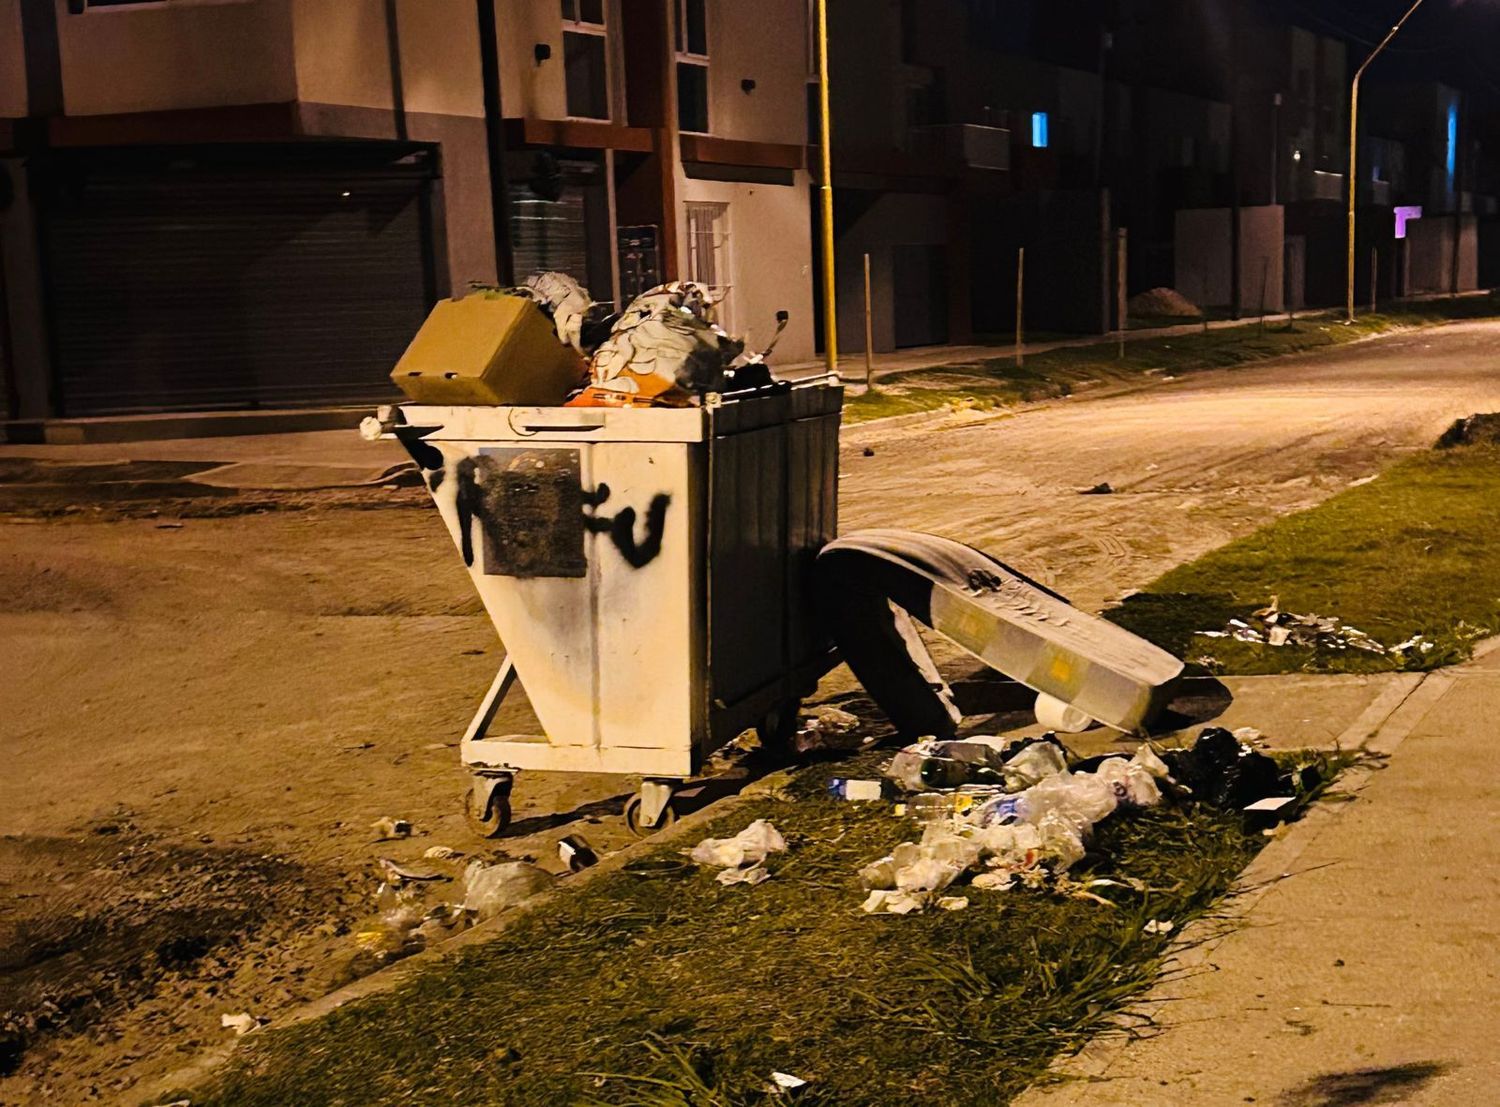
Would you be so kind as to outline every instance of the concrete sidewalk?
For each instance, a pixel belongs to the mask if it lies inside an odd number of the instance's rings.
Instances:
[[[1494,820],[1500,791],[1491,763],[1492,712],[1500,699],[1500,650],[1492,639],[1489,650],[1465,666],[1427,676],[1376,731],[1365,748],[1390,756],[1384,767],[1352,771],[1338,787],[1349,802],[1325,801],[1264,851],[1245,875],[1243,896],[1229,906],[1233,929],[1208,921],[1188,928],[1165,977],[1145,1003],[1161,1031],[1139,1042],[1106,1036],[1053,1070],[1070,1082],[1030,1090],[1016,1107],[1165,1107],[1253,1103],[1300,1107],[1364,1104],[1469,1105],[1500,1102],[1500,1052],[1495,1043],[1500,984],[1500,894],[1493,877],[1500,855]]]

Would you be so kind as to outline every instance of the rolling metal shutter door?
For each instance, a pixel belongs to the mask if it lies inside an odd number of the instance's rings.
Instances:
[[[395,395],[386,375],[424,319],[433,296],[424,211],[427,173],[361,169],[344,172],[254,169],[245,173],[244,172],[89,170],[64,174],[48,206],[45,227],[50,305],[61,408],[66,415],[219,407],[262,407],[365,400]]]

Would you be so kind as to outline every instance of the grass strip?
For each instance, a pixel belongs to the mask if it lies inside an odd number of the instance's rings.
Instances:
[[[876,389],[847,399],[843,420],[848,423],[942,409],[984,409],[1069,395],[1083,387],[1137,382],[1150,375],[1175,376],[1341,345],[1359,339],[1439,322],[1493,316],[1500,308],[1493,296],[1424,301],[1384,312],[1361,315],[1351,326],[1324,316],[1260,327],[1251,324],[1181,335],[1127,341],[1125,358],[1117,358],[1118,343],[1110,341],[1028,355],[1020,368],[1009,355],[882,376]]]
[[[1479,444],[1425,452],[1396,464],[1373,481],[1345,491],[1315,508],[1279,519],[1260,530],[1173,570],[1105,614],[1107,618],[1179,655],[1219,673],[1426,671],[1468,659],[1475,641],[1500,627],[1500,446]],[[1434,645],[1430,651],[1380,655],[1360,651],[1266,645],[1197,637],[1195,631],[1214,630],[1265,605],[1276,594],[1284,611],[1333,615],[1390,646],[1421,633]]]
[[[968,910],[901,917],[863,915],[857,869],[915,834],[914,823],[893,816],[890,804],[848,804],[825,795],[828,775],[872,775],[884,754],[867,754],[835,766],[815,766],[799,773],[785,797],[756,800],[708,827],[709,835],[730,835],[760,816],[775,821],[792,848],[771,860],[773,879],[757,887],[720,887],[705,870],[648,878],[621,872],[602,877],[400,988],[249,1044],[217,1081],[190,1094],[195,1107],[244,1107],[298,1103],[366,1105],[420,1102],[734,1107],[775,1100],[767,1090],[772,1070],[810,1080],[799,1104],[1003,1103],[1042,1075],[1054,1056],[1119,1023],[1120,1013],[1157,979],[1170,937],[1144,929],[1152,918],[1184,924],[1211,911],[1264,841],[1234,817],[1194,808],[1160,808],[1110,819],[1099,827],[1090,855],[1071,875],[1131,877],[1145,890],[1109,889],[1114,906],[1042,892],[969,892]]]

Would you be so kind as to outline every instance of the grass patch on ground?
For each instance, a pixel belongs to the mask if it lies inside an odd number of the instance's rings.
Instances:
[[[1152,376],[1175,376],[1341,345],[1359,339],[1439,322],[1493,316],[1500,308],[1494,296],[1427,301],[1380,313],[1362,315],[1350,326],[1325,315],[1262,327],[1249,325],[1190,334],[1127,341],[1125,358],[1117,357],[1118,343],[1111,341],[1029,355],[1019,368],[1010,355],[889,375],[880,379],[877,389],[848,398],[843,419],[849,423],[947,408],[983,409],[1068,395],[1081,388],[1137,382]]]
[[[1219,671],[1234,673],[1424,671],[1466,660],[1476,639],[1500,626],[1500,446],[1472,445],[1426,452],[1398,463],[1370,483],[1349,489],[1316,507],[1283,519],[1172,571],[1104,615],[1184,658],[1213,657]],[[1433,650],[1400,655],[1271,646],[1194,636],[1195,631],[1214,630],[1265,605],[1274,593],[1285,611],[1335,616],[1391,647],[1419,633],[1435,644]]]
[[[1264,841],[1234,817],[1201,809],[1165,807],[1113,818],[1100,825],[1090,854],[1072,873],[1134,877],[1146,890],[1109,889],[1116,907],[1040,892],[968,892],[968,910],[901,917],[864,915],[856,870],[916,833],[914,822],[894,817],[890,804],[849,804],[826,796],[828,775],[870,775],[886,754],[869,752],[847,762],[803,769],[783,797],[753,800],[705,831],[723,837],[762,817],[775,821],[791,848],[770,861],[773,879],[756,887],[720,887],[709,871],[693,869],[672,877],[607,874],[516,922],[492,942],[466,949],[397,990],[248,1044],[224,1074],[191,1095],[195,1107],[244,1107],[298,1103],[365,1105],[422,1102],[550,1105],[568,1103],[727,1107],[777,1101],[765,1091],[773,1069],[811,1080],[799,1103],[851,1105],[915,1102],[1000,1105],[1043,1074],[1052,1058],[1109,1026],[1155,981],[1171,938],[1144,930],[1151,918],[1184,924],[1211,911]]]

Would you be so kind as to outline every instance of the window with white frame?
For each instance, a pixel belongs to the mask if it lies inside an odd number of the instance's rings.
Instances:
[[[720,202],[689,201],[685,204],[687,220],[688,279],[709,287],[721,299],[717,308],[717,320],[727,330],[731,330],[732,301],[729,295],[732,289],[729,223],[729,204]]]
[[[676,6],[675,37],[679,129],[686,132],[707,133],[710,127],[708,73],[709,60],[707,0],[674,0]]]
[[[567,114],[571,117],[606,120],[610,117],[608,83],[608,35],[605,10],[606,0],[561,0],[561,6]]]

